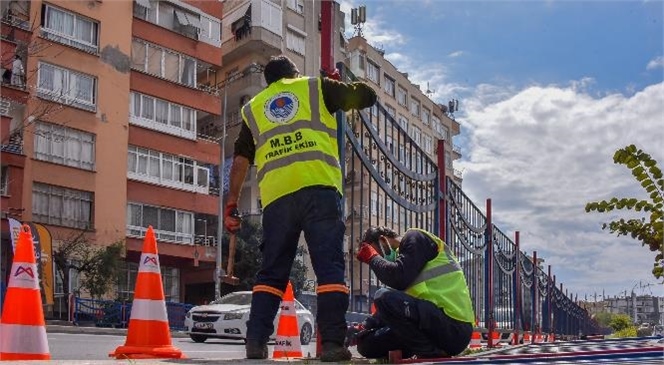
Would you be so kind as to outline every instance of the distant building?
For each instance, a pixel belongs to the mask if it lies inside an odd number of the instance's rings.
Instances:
[[[590,302],[581,302],[580,306],[587,309],[590,314],[605,313],[620,314],[624,314],[629,316],[635,324],[647,323],[654,324],[664,324],[664,297],[659,297],[650,295],[628,296],[609,298],[602,301]]]

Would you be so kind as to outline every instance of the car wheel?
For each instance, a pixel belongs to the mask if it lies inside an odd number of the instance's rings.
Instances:
[[[194,342],[198,343],[202,343],[206,341],[208,337],[204,335],[197,335],[191,334],[190,337]]]
[[[311,340],[312,336],[312,328],[310,324],[308,323],[304,323],[300,331],[300,336],[301,344],[304,345],[308,345]]]

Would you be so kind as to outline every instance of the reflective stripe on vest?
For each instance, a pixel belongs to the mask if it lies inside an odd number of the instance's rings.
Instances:
[[[302,152],[295,155],[282,157],[282,158],[265,163],[265,164],[261,170],[257,171],[257,178],[260,182],[268,172],[285,167],[297,162],[318,161],[324,161],[333,168],[340,168],[339,162],[333,157],[319,151],[310,151],[306,152]]]
[[[130,320],[141,320],[168,321],[168,319],[165,302],[161,300],[138,299],[134,299],[132,304]]]
[[[444,265],[438,266],[433,267],[422,271],[411,284],[410,286],[414,286],[422,282],[456,271],[460,271],[461,269],[460,265],[455,261],[451,260],[450,262]],[[451,258],[451,251],[448,245],[445,245],[444,251],[447,256]]]
[[[0,337],[0,352],[5,353],[38,354],[48,354],[49,351],[45,326],[36,326],[2,323],[0,325],[3,333]]]

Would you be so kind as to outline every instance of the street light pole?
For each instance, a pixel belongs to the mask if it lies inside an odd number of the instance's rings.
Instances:
[[[227,83],[224,83],[224,90],[223,106],[222,119],[222,136],[219,142],[220,146],[219,196],[218,213],[217,245],[215,279],[215,299],[219,299],[221,296],[221,278],[225,273],[225,272],[222,266],[222,253],[223,247],[222,243],[224,224],[224,206],[223,202],[224,190],[224,182],[225,178],[224,174],[225,168],[225,148],[227,116]]]

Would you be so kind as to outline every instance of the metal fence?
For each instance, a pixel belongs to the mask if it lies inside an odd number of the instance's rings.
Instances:
[[[354,257],[364,231],[371,226],[387,226],[401,233],[410,227],[422,228],[437,234],[450,246],[457,257],[466,277],[476,315],[476,325],[492,347],[499,341],[523,341],[523,334],[554,334],[558,337],[574,338],[581,334],[598,333],[599,327],[579,305],[560,288],[556,288],[555,277],[551,277],[551,267],[545,272],[534,251],[530,256],[520,250],[519,233],[515,231],[514,240],[492,223],[491,199],[487,199],[483,212],[450,177],[445,175],[445,141],[439,140],[437,144],[437,162],[431,159],[382,105],[378,102],[375,107],[366,110],[338,115],[340,128],[340,155],[344,177],[348,274],[351,296],[350,311],[366,313],[370,310],[373,293],[382,286],[365,265],[360,265]],[[356,78],[342,64],[338,64],[345,81],[352,81]]]
[[[131,314],[132,302],[123,302],[107,300],[98,300],[74,297],[73,323],[77,325],[86,324],[93,324],[98,327],[123,328],[127,328]],[[194,305],[172,302],[166,302],[166,307],[170,329],[183,331],[185,315]]]

